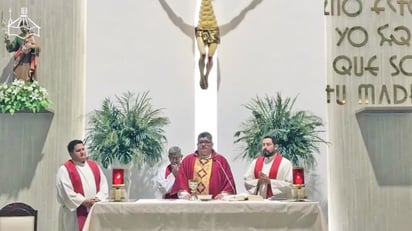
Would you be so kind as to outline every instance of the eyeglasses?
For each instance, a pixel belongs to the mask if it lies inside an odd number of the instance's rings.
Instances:
[[[200,141],[199,140],[198,145],[203,145],[201,144],[206,145],[210,145],[211,143],[211,141],[203,140],[204,141]]]

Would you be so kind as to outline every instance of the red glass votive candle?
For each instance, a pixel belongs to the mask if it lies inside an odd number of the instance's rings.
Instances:
[[[306,184],[304,182],[304,168],[302,167],[294,167],[293,170],[293,184],[298,185],[302,185]]]
[[[112,184],[115,185],[120,185],[124,184],[124,169],[113,169],[112,176]]]

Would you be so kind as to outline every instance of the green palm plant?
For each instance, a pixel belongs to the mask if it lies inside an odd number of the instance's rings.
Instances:
[[[292,109],[297,97],[293,99],[289,98],[282,99],[281,95],[277,93],[276,97],[265,96],[264,98],[257,97],[244,106],[252,112],[252,117],[241,124],[241,129],[234,134],[235,139],[234,143],[241,143],[245,144],[241,154],[241,158],[253,159],[260,155],[261,151],[261,144],[262,138],[266,135],[272,135],[276,137],[279,147],[279,152],[292,162],[294,166],[305,166],[305,168],[312,169],[316,164],[314,153],[319,153],[319,143],[328,143],[318,135],[323,131],[318,128],[323,126],[322,119],[305,111],[301,111],[293,112]]]
[[[89,126],[86,141],[91,154],[91,158],[99,162],[106,168],[116,159],[122,164],[128,164],[132,162],[138,165],[145,163],[152,165],[161,160],[165,142],[168,141],[164,135],[164,126],[169,125],[169,119],[161,115],[162,109],[154,109],[151,103],[151,99],[146,92],[136,95],[130,92],[126,92],[120,96],[115,96],[115,102],[108,98],[104,99],[101,109],[93,111],[88,122]]]

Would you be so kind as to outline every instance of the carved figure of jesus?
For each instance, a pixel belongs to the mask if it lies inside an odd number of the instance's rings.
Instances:
[[[211,0],[202,0],[199,13],[199,18],[198,23],[196,28],[195,26],[195,35],[198,49],[200,53],[199,63],[200,77],[200,86],[203,90],[208,88],[208,76],[213,66],[213,57],[216,51],[217,47],[220,42],[220,32],[214,12]],[[206,61],[206,54],[207,56],[207,64]]]
[[[220,31],[223,36],[235,28],[243,19],[248,11],[253,9],[264,0],[253,0],[235,17],[228,23],[219,27],[217,22],[212,4],[212,0],[201,0],[199,11],[198,21],[195,30],[195,37],[200,56],[198,63],[200,72],[200,85],[203,90],[208,89],[208,77],[213,65],[213,57],[220,42]],[[166,0],[158,0],[173,23],[179,28],[188,36],[193,39],[193,24],[185,23],[180,16],[175,13],[168,4]]]

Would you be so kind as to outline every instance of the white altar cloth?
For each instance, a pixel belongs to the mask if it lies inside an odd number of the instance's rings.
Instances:
[[[262,201],[223,201],[217,200],[203,201],[143,199],[136,202],[101,202],[97,203],[92,207],[83,230],[86,231],[110,231],[171,230],[175,231],[200,230],[249,230],[272,231],[276,230],[289,231],[325,231],[327,230],[323,216],[318,202],[307,202],[273,201],[266,200]]]

